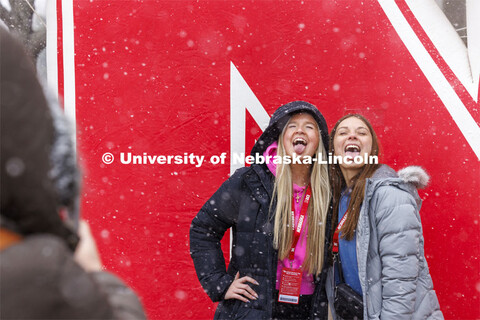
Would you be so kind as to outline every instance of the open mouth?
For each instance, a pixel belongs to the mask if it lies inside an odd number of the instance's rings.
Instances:
[[[354,157],[360,154],[360,147],[358,145],[350,144],[346,146],[344,150],[345,151],[345,155]]]
[[[305,149],[307,145],[307,141],[305,139],[301,138],[296,138],[295,140],[294,138],[293,144],[294,150],[296,154],[302,154]]]

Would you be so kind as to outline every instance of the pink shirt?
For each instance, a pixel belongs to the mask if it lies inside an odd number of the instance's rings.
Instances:
[[[303,224],[300,238],[295,248],[295,257],[292,264],[292,268],[296,269],[300,269],[305,259],[307,242],[307,232],[308,228],[307,223]],[[304,271],[302,277],[302,281],[300,290],[300,294],[305,295],[309,295],[313,294],[315,286],[313,280],[313,275]],[[294,217],[295,219],[295,225],[298,223],[301,207],[303,203],[304,194],[305,187],[300,187],[293,183],[293,189],[295,200],[298,193],[301,196],[298,202],[294,201],[295,213]],[[286,259],[278,261],[276,283],[276,289],[279,289],[282,269],[285,267],[290,269],[290,261],[287,257]],[[268,147],[264,153],[264,157],[277,155],[278,142],[274,142]],[[276,176],[276,165],[272,161],[266,165],[272,173]]]

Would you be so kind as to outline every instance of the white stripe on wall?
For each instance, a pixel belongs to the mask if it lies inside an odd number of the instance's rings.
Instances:
[[[50,90],[55,96],[58,100],[58,82],[57,41],[57,15],[56,0],[48,0],[46,6],[46,21],[47,25],[46,30],[46,57],[47,79],[47,83]]]
[[[75,103],[76,99],[75,92],[75,67],[74,44],[74,29],[73,0],[62,0],[63,48],[64,76],[64,103],[66,116],[71,122],[74,131],[76,134],[76,112],[75,114],[76,107]]]
[[[268,125],[270,117],[260,102],[232,62],[230,62],[230,149],[230,176],[234,173],[236,169],[241,168],[241,164],[235,164],[232,159],[234,154],[245,154],[246,122],[246,110],[248,110],[261,130],[264,131]],[[232,256],[233,233],[231,228],[230,231],[230,259]]]
[[[248,111],[262,131],[267,127],[270,119],[270,117],[260,102],[241,75],[233,63],[231,61],[230,66],[230,122],[231,128],[230,132],[231,148],[231,159],[230,174],[234,173],[236,169],[242,167],[242,165],[233,163],[233,153],[241,154],[245,154],[246,114],[246,109]]]

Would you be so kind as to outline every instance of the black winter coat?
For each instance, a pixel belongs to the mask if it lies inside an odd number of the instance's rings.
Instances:
[[[190,248],[196,271],[202,286],[213,302],[220,301],[215,314],[215,319],[270,319],[272,315],[278,258],[278,252],[273,247],[273,219],[269,219],[269,210],[273,189],[274,177],[265,165],[254,165],[250,167],[238,169],[215,193],[205,204],[192,222],[190,233]],[[260,297],[247,303],[235,299],[223,300],[224,297],[238,270],[241,277],[249,276],[255,279],[260,285],[249,284]],[[311,319],[327,319],[328,315],[327,302],[325,291],[326,272],[322,272],[315,280],[316,284],[312,305]],[[231,260],[227,271],[220,243],[221,239],[230,226],[233,231],[233,244]],[[328,220],[326,230],[330,230],[330,223]],[[327,256],[327,250],[325,250],[325,260]],[[328,242],[325,248],[329,247]]]

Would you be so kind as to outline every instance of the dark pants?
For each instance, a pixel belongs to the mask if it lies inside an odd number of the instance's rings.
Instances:
[[[279,292],[275,289],[273,312],[272,318],[275,320],[294,320],[292,319],[301,320],[308,320],[310,319],[312,299],[313,295],[300,295],[299,304],[293,304],[278,302],[278,296]]]

